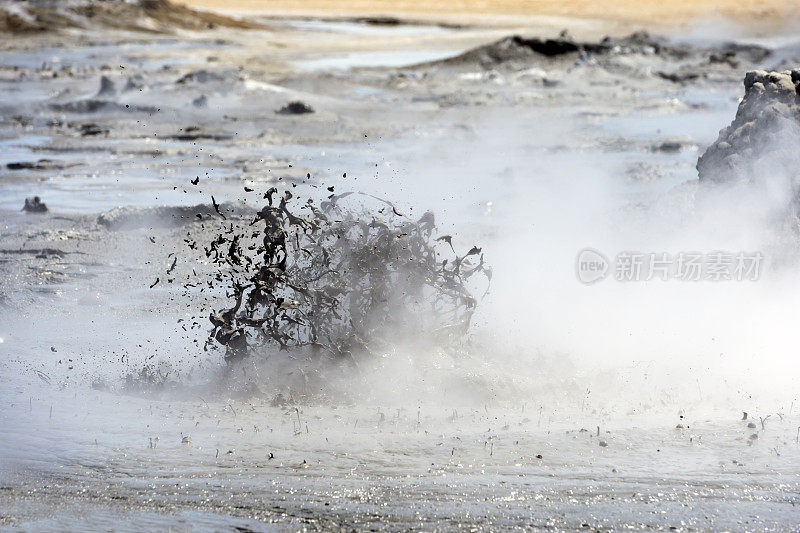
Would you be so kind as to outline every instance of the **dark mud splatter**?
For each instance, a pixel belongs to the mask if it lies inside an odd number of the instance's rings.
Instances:
[[[390,201],[351,192],[330,195],[324,201],[302,201],[287,190],[281,194],[273,187],[264,194],[267,204],[252,220],[228,219],[220,222],[222,229],[211,242],[202,245],[203,253],[215,268],[202,290],[225,288],[232,306],[210,313],[213,329],[205,348],[224,348],[226,361],[231,363],[268,350],[299,351],[338,360],[354,361],[359,354],[385,353],[397,342],[410,337],[442,347],[453,346],[463,340],[478,302],[472,291],[480,278],[487,288],[492,275],[480,248],[474,247],[459,256],[449,235],[437,236],[434,215],[429,211],[416,220],[403,215]],[[197,241],[192,238],[185,240],[191,248],[197,248]],[[188,289],[203,285],[197,282],[184,285]],[[214,200],[215,211],[223,216]]]
[[[277,111],[275,112],[279,114],[294,115],[307,114],[314,113],[314,109],[310,106],[300,101],[294,101],[289,103]]]
[[[41,201],[40,196],[35,196],[30,198],[26,198],[22,211],[30,213],[46,213],[48,209],[45,203]]]

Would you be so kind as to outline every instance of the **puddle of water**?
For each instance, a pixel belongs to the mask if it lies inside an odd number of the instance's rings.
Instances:
[[[332,70],[343,70],[358,67],[404,67],[426,62],[445,59],[457,55],[461,51],[445,50],[393,50],[389,51],[378,51],[343,53],[294,61],[295,66],[307,71]]]
[[[0,94],[3,94],[7,102],[13,102],[15,106],[20,106],[26,103],[39,101],[56,96],[59,92],[55,87],[47,85],[44,86],[40,84],[6,80],[0,83]]]
[[[46,136],[34,135],[28,135],[9,139],[0,140],[0,172],[5,172],[5,168],[8,163],[22,161],[36,161],[42,158],[37,156],[34,152],[33,148],[43,146],[51,140]]]
[[[638,115],[628,115],[603,119],[600,123],[603,130],[610,133],[639,140],[653,140],[670,137],[689,137],[699,143],[711,143],[718,131],[730,123],[731,117],[735,115],[738,104],[731,93],[707,93],[703,95],[690,96],[683,100],[689,104],[704,104],[706,109],[695,109],[674,113],[657,113]]]
[[[0,200],[0,209],[20,210],[26,197],[37,195],[41,197],[52,211],[67,213],[71,212],[94,213],[105,211],[120,206],[185,205],[192,205],[208,201],[208,196],[192,191],[184,193],[182,189],[173,190],[173,184],[152,179],[145,175],[129,173],[121,173],[113,177],[99,176],[77,176],[46,180],[42,182],[13,184],[3,187],[3,194]]]
[[[232,194],[239,191],[237,180],[225,180],[229,175],[209,167],[186,165],[182,156],[167,156],[158,162],[168,173],[158,173],[140,159],[123,154],[113,154],[98,152],[48,150],[49,138],[44,136],[25,136],[14,139],[0,140],[0,175],[3,193],[0,197],[0,209],[20,210],[26,197],[39,195],[52,211],[95,213],[122,206],[177,205],[192,205],[208,201],[210,194],[222,195],[227,192]],[[51,171],[20,171],[9,171],[4,166],[10,161],[34,161],[48,159],[66,164],[78,163],[78,165]],[[186,184],[198,174],[207,176],[206,172],[213,176],[202,193],[191,187]],[[119,141],[97,142],[93,147],[120,145]]]

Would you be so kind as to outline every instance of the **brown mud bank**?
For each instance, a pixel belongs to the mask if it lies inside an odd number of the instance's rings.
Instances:
[[[5,0],[0,3],[0,33],[34,33],[58,31],[68,29],[78,29],[101,28],[160,33],[173,33],[176,29],[189,30],[203,30],[220,26],[224,27],[248,29],[263,27],[258,24],[249,21],[211,12],[200,11],[166,0],[137,0],[132,2],[121,0],[98,2],[83,0],[71,0],[60,2],[54,2],[46,0],[31,0],[25,1]]]

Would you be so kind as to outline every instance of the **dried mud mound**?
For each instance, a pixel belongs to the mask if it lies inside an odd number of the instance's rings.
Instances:
[[[730,42],[703,44],[673,40],[639,32],[620,38],[608,37],[595,41],[578,41],[565,31],[555,38],[526,37],[515,35],[473,49],[451,58],[418,66],[428,67],[430,74],[501,71],[507,73],[519,73],[535,69],[527,74],[534,78],[539,73],[545,86],[552,87],[565,83],[582,92],[586,86],[609,84],[650,83],[651,90],[658,84],[686,85],[701,82],[712,84],[737,82],[742,72],[759,68],[780,69],[786,60],[800,60],[800,49],[796,45],[773,49],[759,45]]]
[[[527,38],[517,35],[504,38],[496,42],[475,48],[455,57],[439,62],[448,65],[472,65],[477,64],[485,68],[516,61],[524,62],[531,59],[542,58],[548,58],[552,59],[577,56],[582,52],[586,53],[603,54],[611,52],[615,46],[635,45],[638,50],[646,46],[654,52],[659,49],[659,45],[644,33],[638,33],[624,39],[616,40],[608,37],[597,43],[578,42],[569,37],[566,33],[562,33],[557,39]]]
[[[161,33],[169,33],[177,29],[192,30],[210,29],[219,26],[242,28],[257,28],[257,24],[208,12],[197,11],[165,0],[65,0],[61,1],[47,0],[0,0],[0,33],[29,33],[55,31],[71,28],[104,28]]]
[[[723,43],[712,48],[703,48],[684,43],[671,42],[661,38],[652,36],[646,32],[637,32],[623,38],[615,38],[608,36],[597,42],[576,41],[565,30],[555,39],[530,38],[514,35],[486,45],[481,46],[454,57],[434,63],[445,66],[479,66],[483,68],[495,68],[502,65],[513,66],[517,64],[524,66],[529,63],[543,60],[550,62],[562,60],[572,63],[579,59],[601,58],[628,55],[656,56],[669,61],[699,60],[705,63],[719,63],[732,64],[740,62],[754,62],[762,60],[770,54],[766,48],[755,45],[742,45],[734,43]]]
[[[745,74],[745,93],[732,123],[721,131],[719,137],[698,160],[697,168],[701,182],[754,182],[758,180],[788,179],[794,184],[800,183],[800,173],[798,149],[800,145],[800,68],[781,72],[752,71]]]

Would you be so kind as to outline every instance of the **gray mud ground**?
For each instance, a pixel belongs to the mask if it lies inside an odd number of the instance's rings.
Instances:
[[[590,53],[508,38],[492,29],[268,19],[263,30],[226,29],[169,35],[102,30],[4,37],[0,52],[0,523],[9,530],[220,530],[529,528],[563,530],[797,530],[800,522],[800,450],[793,390],[756,398],[746,386],[704,387],[714,379],[700,366],[675,370],[676,379],[652,382],[652,368],[620,363],[599,374],[589,365],[562,366],[560,355],[532,345],[514,349],[517,366],[494,363],[495,351],[459,360],[436,353],[365,362],[363,368],[307,368],[276,352],[272,369],[240,368],[228,376],[219,352],[204,352],[208,307],[219,308],[223,290],[201,293],[182,286],[208,267],[183,239],[214,236],[222,223],[209,206],[212,194],[234,222],[246,222],[268,186],[296,183],[301,194],[322,197],[327,186],[386,196],[411,213],[435,209],[441,226],[465,247],[477,242],[498,253],[509,232],[535,231],[531,247],[552,245],[547,236],[574,229],[565,214],[584,207],[555,206],[555,199],[593,197],[599,170],[614,199],[605,208],[630,214],[622,223],[644,227],[641,206],[666,197],[692,198],[697,157],[735,114],[745,70],[787,68],[800,64],[800,50],[791,39],[738,43],[665,41],[642,36],[593,46]],[[147,366],[169,382],[156,392],[136,377]],[[37,194],[49,206],[47,214],[23,214],[24,199]],[[570,277],[575,247],[554,244]],[[510,292],[510,308],[522,309],[538,296]],[[300,115],[277,112],[297,100],[314,110]],[[525,263],[532,278],[548,261]],[[509,267],[495,275],[520,276],[522,270]],[[582,333],[565,325],[563,333],[580,339]]]

